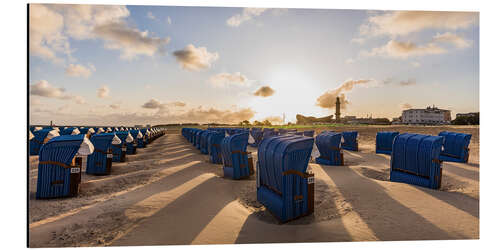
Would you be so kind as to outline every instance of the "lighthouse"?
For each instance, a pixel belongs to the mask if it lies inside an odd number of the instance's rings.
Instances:
[[[340,98],[338,97],[336,97],[336,113],[335,111],[336,122],[340,122]]]

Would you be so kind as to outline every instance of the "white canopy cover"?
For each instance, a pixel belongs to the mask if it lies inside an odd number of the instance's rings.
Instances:
[[[55,130],[52,130],[47,134],[46,139],[48,139],[49,140],[55,137],[60,136],[59,132]]]
[[[84,156],[92,154],[94,151],[94,147],[93,145],[87,137],[84,137],[82,144],[81,143],[80,147],[78,151],[78,154]]]
[[[121,144],[121,140],[115,135],[117,134],[115,134],[112,140],[112,144],[115,145]]]
[[[129,143],[133,142],[134,138],[132,137],[130,133],[128,133],[126,140],[127,143]]]
[[[251,134],[249,134],[249,136],[248,143],[251,144],[255,143],[255,140]]]

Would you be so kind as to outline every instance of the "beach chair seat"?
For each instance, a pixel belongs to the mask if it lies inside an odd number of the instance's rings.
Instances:
[[[124,131],[129,133],[127,136],[126,141],[125,139],[126,145],[126,153],[127,155],[131,155],[136,154],[137,144],[137,139],[130,133],[131,132],[126,130]]]
[[[251,163],[249,160],[249,154],[251,157],[251,152],[246,151],[248,143],[249,132],[244,133],[236,134],[224,137],[221,143],[221,148],[223,163],[223,167],[224,177],[235,179],[241,179],[249,176],[253,174],[253,160]]]
[[[376,139],[376,151],[374,151],[378,154],[384,154],[391,155],[394,138],[398,135],[399,135],[399,132],[384,131],[382,132],[377,132]]]
[[[82,157],[92,153],[94,149],[92,143],[83,135],[66,135],[64,136],[58,136],[53,138],[43,145],[40,151],[38,167],[37,189],[36,194],[36,199],[47,198],[71,197],[78,195],[79,187],[81,180]]]
[[[315,158],[316,163],[324,165],[340,166],[344,165],[344,159],[342,150],[340,146],[341,142],[342,135],[343,134],[329,131],[324,131],[317,135],[315,139],[315,143],[320,154],[319,157]]]
[[[120,143],[118,144],[112,144],[111,146],[113,154],[112,162],[125,162],[126,158],[127,145],[126,141],[125,141],[129,133],[125,131],[119,131],[113,133],[120,139]]]
[[[135,145],[135,152],[137,148],[144,148],[143,137],[142,132],[141,134],[140,130],[134,129],[129,130],[129,131],[131,135],[134,139],[133,145]],[[127,149],[128,151],[128,148]]]
[[[86,173],[94,175],[109,175],[111,172],[113,153],[111,147],[113,139],[116,135],[112,133],[100,133],[92,136],[90,140],[94,146],[94,152],[87,156]]]
[[[347,150],[354,151],[358,151],[358,141],[357,137],[358,133],[357,131],[344,131],[346,132],[342,132],[343,143],[342,141],[341,144],[341,148]]]
[[[249,145],[253,147],[258,147],[263,137],[263,130],[260,128],[252,128],[250,131],[250,133],[254,139],[254,142],[250,144]]]
[[[442,149],[440,153],[440,160],[445,161],[454,162],[467,163],[469,158],[469,146],[472,134],[457,133],[453,132],[444,131],[439,133],[439,137],[440,136],[444,137],[444,144]]]
[[[314,130],[310,130],[306,131],[303,131],[303,135],[309,137],[314,137]]]
[[[391,157],[390,180],[396,182],[401,182],[425,187],[433,189],[439,189],[441,185],[441,178],[442,174],[441,163],[439,156],[443,142],[443,136],[438,136],[404,133],[395,137],[393,144]]]
[[[307,171],[308,164],[314,142],[314,138],[292,135],[285,135],[271,137],[264,139],[258,149],[257,178],[257,200],[262,204],[281,222],[285,222],[313,213],[314,209],[314,175],[311,171]]]

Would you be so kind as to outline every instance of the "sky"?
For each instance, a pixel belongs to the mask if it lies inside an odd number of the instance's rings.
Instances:
[[[295,122],[296,114],[319,117],[334,114],[334,103],[337,96],[342,100],[342,116],[346,115],[394,118],[400,116],[403,109],[433,106],[451,110],[453,118],[457,113],[479,112],[479,12],[439,12],[317,9],[280,9],[201,7],[95,5],[53,5],[31,4],[29,8],[29,66],[30,124],[47,124],[51,121],[58,125],[125,125],[206,122],[232,123],[267,119],[276,124],[282,123],[283,114],[286,122]]]

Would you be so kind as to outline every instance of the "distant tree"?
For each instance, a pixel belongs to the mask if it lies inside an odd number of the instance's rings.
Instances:
[[[451,121],[451,124],[456,125],[479,125],[480,123],[479,114],[474,114],[476,115],[464,117],[457,117],[455,120]]]
[[[254,122],[254,126],[261,126],[264,124],[256,120]]]
[[[264,126],[272,126],[272,124],[269,120],[265,120],[263,123]]]
[[[247,120],[245,120],[240,123],[242,126],[249,126],[250,124],[251,123]]]

